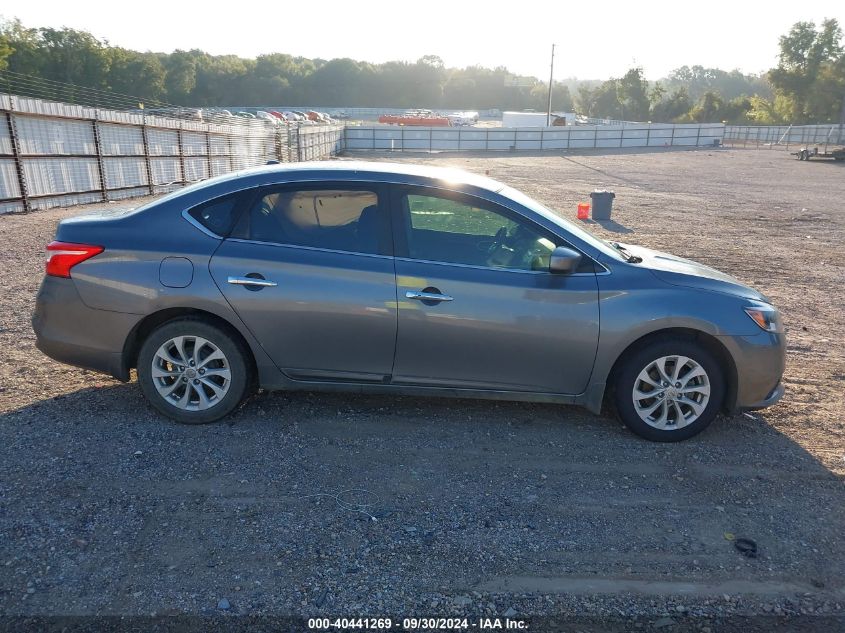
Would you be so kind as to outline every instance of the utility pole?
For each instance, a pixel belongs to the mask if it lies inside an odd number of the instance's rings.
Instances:
[[[554,58],[555,44],[552,44],[551,63],[550,77],[548,91],[547,118],[547,127],[551,126],[552,91],[553,80],[554,66]]]
[[[845,140],[843,140],[843,126],[845,126],[845,97],[843,97],[842,110],[841,110],[839,126],[838,135],[839,136],[838,143],[841,144],[845,143]]]

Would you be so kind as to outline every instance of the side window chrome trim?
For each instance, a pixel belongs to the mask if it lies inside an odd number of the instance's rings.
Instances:
[[[204,226],[198,221],[190,214],[189,209],[186,209],[181,212],[182,217],[195,227],[208,236],[220,240],[225,239],[220,235],[216,234],[206,227]]]
[[[526,270],[511,268],[486,266],[448,262],[444,262],[403,257],[394,258],[399,261],[414,263],[431,264],[443,266],[449,266],[473,269],[536,275],[551,275],[550,271],[544,271]],[[609,270],[601,264],[593,260],[595,265],[601,268],[603,272],[587,272],[573,273],[566,275],[566,277],[581,276],[590,276],[607,275],[611,274]]]
[[[393,256],[387,255],[333,249],[281,243],[229,237],[225,241],[247,244],[253,244],[266,246],[279,247],[301,250],[312,251],[345,255],[351,255],[382,259],[393,259]]]

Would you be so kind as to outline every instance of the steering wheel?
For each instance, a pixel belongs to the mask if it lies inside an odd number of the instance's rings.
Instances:
[[[507,236],[507,228],[503,225],[496,233],[490,246],[487,252],[488,256],[491,256],[498,251],[503,244]]]

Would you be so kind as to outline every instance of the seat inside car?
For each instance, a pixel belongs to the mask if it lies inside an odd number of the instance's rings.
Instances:
[[[370,205],[363,209],[357,223],[356,230],[356,236],[358,247],[362,252],[371,253],[378,253],[378,224],[379,218],[377,205]]]

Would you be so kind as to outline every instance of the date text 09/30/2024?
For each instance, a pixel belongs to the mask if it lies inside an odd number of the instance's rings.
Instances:
[[[461,618],[410,617],[400,620],[395,620],[391,618],[309,618],[307,624],[309,630],[390,630],[395,629],[420,631],[443,630],[528,630],[528,624],[526,620],[508,618],[488,617],[475,619]]]

